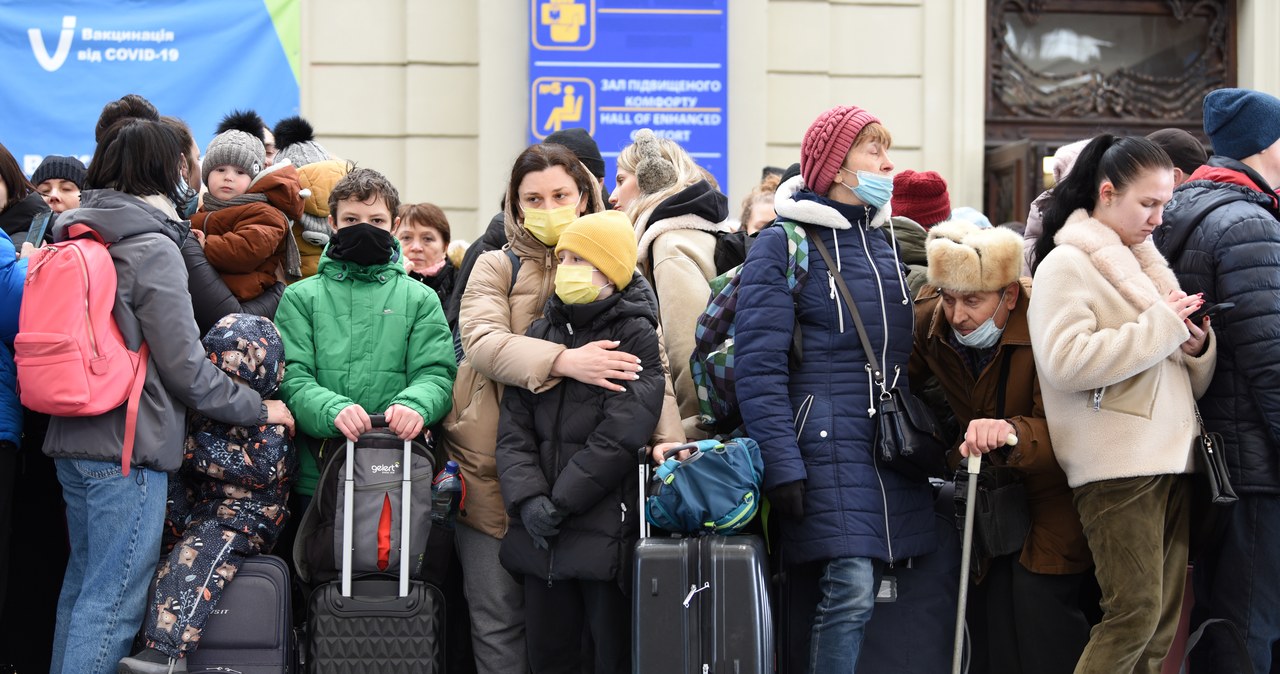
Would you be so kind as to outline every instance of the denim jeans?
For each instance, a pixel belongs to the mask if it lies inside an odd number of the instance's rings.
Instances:
[[[812,674],[845,674],[852,671],[859,656],[865,627],[872,614],[882,563],[869,558],[853,557],[832,559],[827,562],[819,582],[821,596],[812,625],[809,669]]]
[[[167,474],[135,466],[127,477],[122,475],[120,463],[57,458],[57,474],[63,489],[70,545],[70,557],[58,605],[51,674],[113,674],[120,659],[128,655],[143,618],[148,584],[158,562],[167,490]]]
[[[1239,502],[1223,510],[1220,534],[1215,545],[1206,545],[1194,566],[1195,604],[1192,615],[1193,627],[1207,618],[1228,618],[1245,637],[1255,673],[1266,674],[1280,670],[1280,658],[1275,657],[1280,645],[1280,589],[1276,582],[1280,570],[1280,497],[1262,494],[1241,494]],[[1238,674],[1231,660],[1218,650],[1227,648],[1221,631],[1212,630],[1205,633],[1206,646],[1197,647],[1193,654],[1191,671],[1197,674]]]

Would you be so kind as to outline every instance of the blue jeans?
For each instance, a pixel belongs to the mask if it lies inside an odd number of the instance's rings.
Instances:
[[[855,557],[833,559],[827,562],[819,583],[821,596],[811,629],[810,660],[810,674],[846,673],[852,672],[860,652],[865,627],[871,616],[882,566],[879,561],[868,558]]]
[[[58,604],[51,674],[113,674],[120,659],[130,654],[132,643],[143,619],[148,585],[158,562],[167,492],[167,474],[135,466],[127,477],[122,475],[120,463],[70,459],[56,459],[56,471],[63,490],[70,543],[70,557]]]
[[[1280,497],[1260,494],[1242,494],[1238,502],[1222,512],[1220,524],[1221,532],[1214,544],[1206,544],[1194,565],[1195,604],[1192,615],[1193,628],[1205,619],[1222,618],[1231,620],[1245,638],[1255,673],[1266,674],[1280,670],[1280,659],[1275,655],[1280,648],[1280,588],[1275,581],[1280,572]],[[1206,647],[1197,647],[1193,654],[1191,671],[1196,673],[1235,674],[1236,670],[1222,650],[1227,648],[1221,631],[1205,632]]]

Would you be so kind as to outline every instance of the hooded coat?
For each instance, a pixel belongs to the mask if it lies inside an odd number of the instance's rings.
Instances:
[[[1174,199],[1165,210],[1163,224],[1153,234],[1154,241],[1173,268],[1186,293],[1203,292],[1206,303],[1233,302],[1235,308],[1212,320],[1220,341],[1216,373],[1199,407],[1207,427],[1222,434],[1232,484],[1239,493],[1280,495],[1280,354],[1275,345],[1280,329],[1280,214],[1277,196],[1263,178],[1243,163],[1215,155],[1174,192]]]
[[[772,226],[760,232],[741,273],[736,328],[736,387],[748,435],[759,442],[765,464],[764,490],[804,480],[803,518],[780,520],[786,559],[793,563],[863,556],[891,562],[933,552],[937,544],[932,491],[927,483],[914,481],[875,463],[871,447],[876,425],[868,412],[880,391],[873,388],[867,369],[868,360],[849,312],[824,260],[810,243],[808,280],[795,295],[787,284],[788,242],[782,227]],[[780,186],[774,201],[779,218],[806,224],[809,236],[822,238],[856,302],[872,346],[887,375],[887,387],[895,384],[909,393],[907,365],[912,348],[913,309],[894,249],[879,229],[887,223],[891,209],[845,206],[814,194],[799,175]],[[802,327],[802,355],[798,369],[787,365],[795,325]]]
[[[398,241],[393,240],[394,250],[391,262],[367,267],[329,257],[328,249],[319,262],[317,274],[287,287],[275,317],[284,344],[287,363],[281,394],[296,420],[299,432],[320,439],[340,436],[334,422],[340,410],[357,403],[370,414],[381,413],[391,404],[400,404],[419,413],[428,427],[447,414],[456,370],[451,336],[435,294],[430,288],[407,277],[401,261]],[[297,489],[304,494],[314,493],[318,472],[312,452],[303,452]]]
[[[302,217],[304,202],[296,168],[288,163],[269,168],[258,175],[248,189],[245,195],[263,195],[267,201],[255,201],[210,211],[205,204],[192,216],[191,227],[205,233],[205,255],[211,265],[219,271],[228,288],[241,301],[254,299],[277,283],[277,271],[284,265],[286,250],[286,237],[290,236],[289,223]]]
[[[266,411],[258,392],[235,384],[209,360],[201,344],[187,287],[186,269],[178,246],[186,233],[171,203],[162,197],[140,198],[113,190],[90,190],[82,193],[80,208],[67,211],[54,228],[54,241],[64,241],[69,223],[85,223],[105,238],[117,275],[116,302],[112,314],[128,349],[136,351],[145,339],[151,350],[138,416],[132,464],[172,473],[181,465],[187,408],[222,422],[239,425],[255,425],[265,421]],[[119,462],[122,453],[126,411],[123,406],[94,417],[51,417],[43,449],[50,457]]]
[[[553,295],[557,260],[553,249],[541,243],[511,217],[503,217],[510,247],[520,261],[513,286],[510,260],[502,249],[479,255],[466,283],[459,309],[459,332],[466,359],[460,364],[453,392],[452,406],[443,423],[441,437],[451,458],[458,463],[468,488],[466,513],[459,517],[463,523],[496,539],[506,536],[508,521],[495,460],[501,399],[506,386],[519,387],[536,394],[551,390],[565,380],[550,375],[552,365],[566,346],[525,335]],[[652,442],[684,442],[673,393],[668,393],[661,422],[653,435]],[[645,282],[632,284],[652,297],[652,290]]]
[[[653,287],[657,297],[663,334],[679,411],[687,436],[698,437],[697,424],[700,408],[690,369],[697,321],[711,297],[710,281],[718,275],[715,261],[716,235],[730,233],[727,197],[704,180],[687,187],[656,206],[649,214],[641,214],[637,221],[638,244],[637,267]]]
[[[616,392],[568,379],[552,390],[537,394],[522,388],[508,387],[504,393],[496,457],[506,511],[513,518],[499,555],[503,566],[513,573],[549,580],[576,579],[616,582],[628,586],[631,553],[638,536],[637,488],[634,476],[637,448],[644,446],[656,427],[664,400],[665,377],[658,367],[641,370],[639,380],[625,382],[626,391]],[[619,348],[640,357],[643,362],[658,362],[657,318],[643,283],[634,281],[620,293],[585,305],[566,305],[556,296],[547,303],[545,316],[533,324],[526,335],[570,348],[598,340],[620,340]],[[537,548],[519,520],[520,507],[532,497],[546,495],[565,516],[547,551]]]
[[[13,342],[17,332],[18,318],[27,266],[27,260],[17,261],[13,244],[7,234],[0,232],[0,442],[11,442],[16,446],[20,444],[23,421],[23,411],[17,391],[16,370],[12,353],[8,346]]]

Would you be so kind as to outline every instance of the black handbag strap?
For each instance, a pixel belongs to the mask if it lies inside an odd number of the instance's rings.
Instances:
[[[804,225],[808,240],[812,242],[827,266],[829,276],[833,278],[849,310],[873,375],[877,384],[884,384],[884,373],[878,361],[852,295],[825,245],[816,231],[809,225]]]
[[[1002,419],[1006,419],[1005,412],[1006,390],[1007,389],[1010,363],[1012,356],[1012,350],[1008,345],[1004,345],[998,381],[998,386],[996,394],[996,410],[997,418]]]

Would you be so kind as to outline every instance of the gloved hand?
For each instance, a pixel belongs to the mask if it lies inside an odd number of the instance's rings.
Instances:
[[[804,479],[781,484],[767,493],[772,508],[785,517],[799,519],[804,516],[804,503],[805,483]]]
[[[564,518],[547,495],[539,495],[525,501],[520,508],[520,518],[531,537],[536,547],[544,550],[550,548],[546,539],[559,534],[558,525]]]

